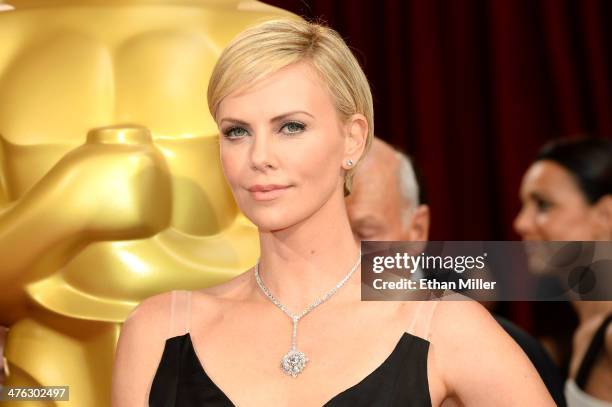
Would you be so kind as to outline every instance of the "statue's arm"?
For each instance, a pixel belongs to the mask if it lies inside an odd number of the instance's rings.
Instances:
[[[134,239],[151,236],[166,228],[170,220],[171,191],[168,171],[162,154],[155,149],[146,130],[142,134],[130,129],[132,138],[125,142],[125,129],[116,129],[90,133],[87,143],[68,153],[37,183],[16,201],[10,201],[5,183],[3,187],[0,222],[0,283],[8,281],[15,277],[28,277],[23,275],[38,261],[55,262],[70,258],[74,252],[93,241]]]

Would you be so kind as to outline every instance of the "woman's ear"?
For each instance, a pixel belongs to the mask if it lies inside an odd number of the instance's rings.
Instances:
[[[365,116],[361,114],[353,114],[348,120],[346,124],[345,148],[343,161],[345,162],[350,159],[354,163],[358,162],[363,154],[366,145],[369,128],[369,125]]]
[[[599,232],[597,237],[601,240],[608,240],[612,239],[612,195],[605,195],[596,202],[594,207],[596,220],[596,226]]]

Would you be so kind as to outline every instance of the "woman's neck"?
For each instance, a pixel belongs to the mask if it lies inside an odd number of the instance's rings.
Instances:
[[[572,305],[576,311],[581,324],[596,316],[604,316],[612,312],[612,301],[572,301]]]
[[[261,256],[260,261],[260,276],[273,295],[293,312],[299,312],[339,283],[347,275],[359,258],[359,243],[353,238],[343,199],[332,199],[309,218],[284,230],[260,233]],[[348,298],[358,297],[360,288],[359,267],[343,288],[334,296]]]

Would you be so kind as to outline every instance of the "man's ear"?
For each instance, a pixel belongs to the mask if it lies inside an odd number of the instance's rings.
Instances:
[[[427,241],[429,237],[430,217],[430,210],[428,205],[421,204],[413,212],[411,222],[409,226],[408,235],[410,241]]]
[[[595,216],[596,238],[599,240],[612,240],[612,195],[605,195],[596,202],[593,209],[595,211],[594,216]]]
[[[369,127],[367,120],[363,114],[353,114],[346,123],[345,152],[343,160],[345,162],[350,159],[355,163],[360,159],[363,154],[366,144]]]

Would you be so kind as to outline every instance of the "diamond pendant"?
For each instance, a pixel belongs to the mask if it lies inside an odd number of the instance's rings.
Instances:
[[[292,349],[286,354],[285,354],[281,360],[281,367],[284,372],[289,375],[295,378],[300,373],[304,370],[306,363],[308,359],[303,352],[297,351],[296,349]]]

